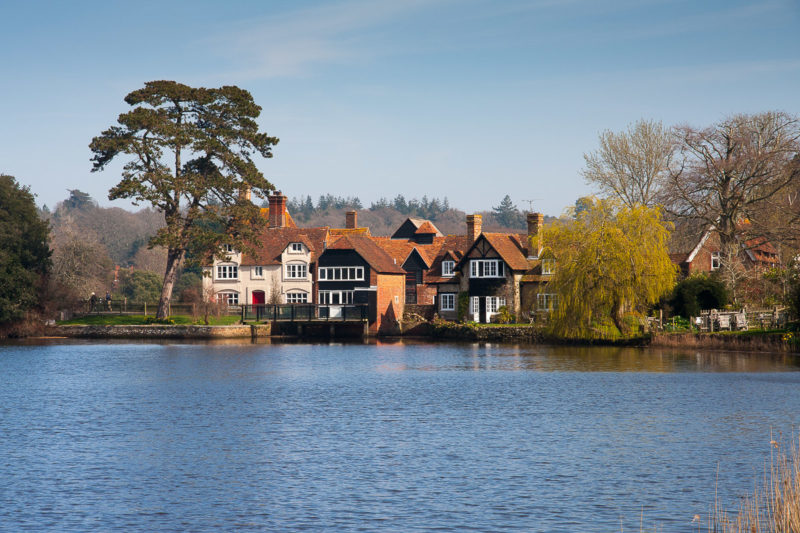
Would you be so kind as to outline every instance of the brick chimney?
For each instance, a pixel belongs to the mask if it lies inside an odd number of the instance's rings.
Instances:
[[[346,222],[345,227],[348,229],[353,229],[357,228],[357,211],[346,211]]]
[[[269,227],[286,227],[286,203],[287,197],[283,195],[280,191],[276,191],[268,197],[269,205]]]
[[[538,259],[541,253],[543,245],[542,238],[540,232],[544,223],[544,215],[541,213],[528,213],[526,219],[527,219],[528,237],[530,249],[529,250],[529,258],[534,259]]]
[[[468,247],[472,245],[480,235],[482,231],[482,216],[477,214],[476,214],[466,216],[467,233],[468,243]]]

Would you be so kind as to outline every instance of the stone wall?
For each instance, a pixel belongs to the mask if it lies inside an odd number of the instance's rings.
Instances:
[[[247,338],[270,335],[268,330],[263,326],[238,325],[232,326],[176,325],[118,325],[112,326],[90,325],[65,325],[52,327],[48,331],[48,335],[85,338],[170,338],[201,339],[224,338]]]
[[[438,322],[432,328],[432,337],[453,340],[472,340],[506,342],[542,342],[542,337],[539,329],[534,326],[477,326],[473,324],[464,324],[445,322]]]

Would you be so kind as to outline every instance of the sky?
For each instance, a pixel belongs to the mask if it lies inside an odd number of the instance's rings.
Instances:
[[[148,81],[166,79],[196,86],[236,85],[250,92],[261,109],[260,129],[280,139],[272,158],[255,160],[262,173],[288,197],[358,196],[365,206],[382,197],[447,197],[451,206],[469,211],[488,210],[508,194],[518,207],[556,215],[593,189],[582,179],[583,155],[597,149],[600,131],[620,131],[640,118],[704,127],[733,114],[779,110],[800,115],[800,0],[529,0],[487,0],[203,1],[0,1],[0,173],[13,175],[36,195],[38,205],[54,206],[76,188],[91,194],[101,205],[133,208],[127,200],[108,201],[108,190],[119,181],[122,162],[91,174],[89,142],[130,109],[123,97]]]

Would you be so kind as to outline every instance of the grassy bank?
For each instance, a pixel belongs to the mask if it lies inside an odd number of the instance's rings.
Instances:
[[[155,317],[143,315],[89,315],[65,321],[59,321],[57,325],[105,325],[109,326],[120,325],[146,325],[163,323],[155,320]],[[162,322],[178,325],[204,325],[203,321],[199,320],[187,315],[174,315],[169,318],[169,322]],[[209,317],[209,325],[233,325],[240,323],[240,318],[237,314],[217,317]]]

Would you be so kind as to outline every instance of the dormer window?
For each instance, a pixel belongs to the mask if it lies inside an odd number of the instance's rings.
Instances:
[[[442,277],[453,277],[454,273],[455,261],[450,260],[446,260],[442,262]]]
[[[232,245],[228,244],[223,244],[221,247],[223,252],[228,253],[233,253],[233,249]]]
[[[303,251],[303,247],[302,243],[296,242],[290,244],[290,252],[297,253],[302,253]]]
[[[555,259],[542,259],[542,275],[552,275],[555,270]]]

